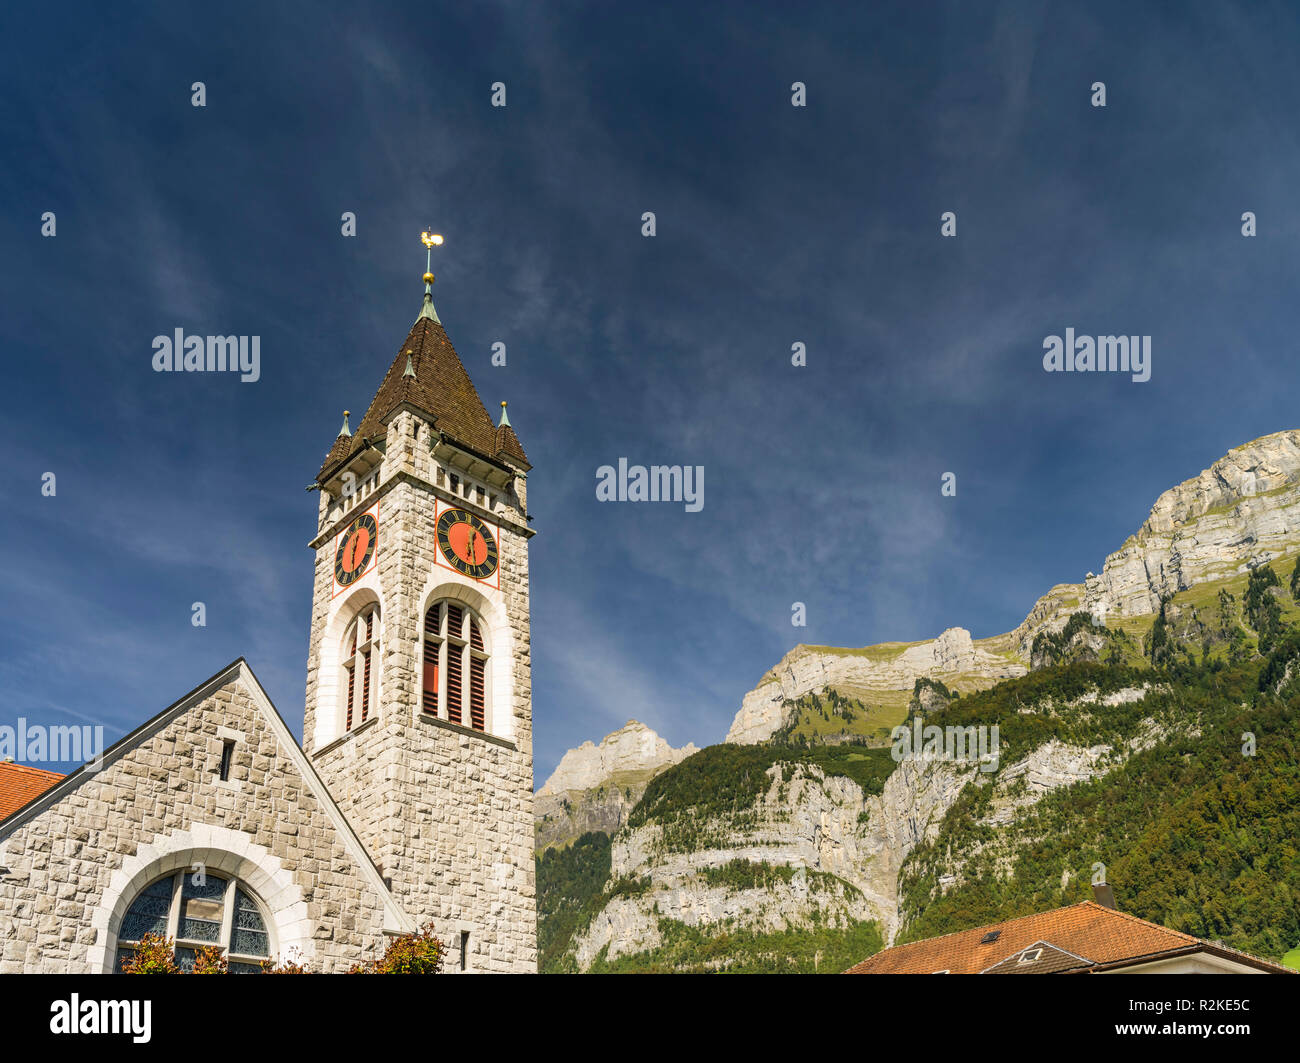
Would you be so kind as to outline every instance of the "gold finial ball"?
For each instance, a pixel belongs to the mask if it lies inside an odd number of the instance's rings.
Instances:
[[[343,413],[345,417],[349,416],[350,415],[350,411],[348,410],[344,410]]]
[[[507,401],[506,400],[502,400],[500,404],[504,409],[507,405]]]
[[[423,276],[424,283],[430,285],[434,283],[435,277],[432,272],[426,272]]]

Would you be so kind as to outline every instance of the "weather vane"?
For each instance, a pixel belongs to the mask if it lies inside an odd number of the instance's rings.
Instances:
[[[421,233],[421,241],[426,247],[426,273],[423,279],[428,286],[435,280],[431,270],[431,255],[432,247],[442,245],[444,241],[441,235],[426,230]]]

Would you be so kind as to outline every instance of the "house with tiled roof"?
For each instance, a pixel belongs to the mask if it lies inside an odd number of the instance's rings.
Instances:
[[[0,972],[100,973],[120,970],[146,934],[170,939],[180,967],[192,965],[199,949],[218,946],[233,971],[256,971],[265,960],[295,960],[321,972],[344,971],[383,952],[387,937],[428,926],[448,948],[447,971],[531,972],[537,967],[533,803],[527,481],[530,464],[504,410],[495,424],[433,308],[432,273],[426,273],[423,306],[353,434],[346,418],[311,485],[317,507],[303,739],[300,746],[243,657],[221,669],[67,777],[32,766],[0,764]]]
[[[885,949],[849,969],[848,974],[1078,974],[1139,973],[1146,974],[1297,973],[1280,965],[1222,945],[1173,930],[1093,901],[1086,902]]]
[[[12,762],[12,757],[0,762],[0,821],[47,790],[62,778],[62,774]]]

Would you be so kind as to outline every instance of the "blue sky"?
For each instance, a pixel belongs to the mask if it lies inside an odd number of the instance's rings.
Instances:
[[[1140,524],[1158,494],[1244,441],[1296,425],[1295,279],[1300,275],[1298,13],[1284,5],[813,4],[465,5],[161,5],[124,12],[80,4],[0,15],[0,332],[6,376],[7,459],[0,468],[12,528],[0,615],[1,722],[102,723],[111,741],[244,655],[292,727],[301,732],[316,497],[305,492],[347,409],[364,410],[420,306],[424,226],[447,236],[435,266],[439,315],[490,410],[504,397],[529,457],[536,776],[540,784],[565,749],[639,718],[676,744],[720,741],[745,692],[797,641],[851,646],[930,637],[956,624],[982,637],[1011,629],[1051,584],[1081,579]],[[261,336],[262,379],[153,373],[151,339],[175,330]],[[1152,336],[1152,379],[1043,372],[1041,342],[1065,330]],[[705,466],[705,509],[597,502],[596,468],[617,461]],[[957,212],[957,237],[940,237],[940,213]],[[341,212],[357,213],[357,237],[340,236]],[[807,603],[807,628],[791,628],[793,601]],[[1089,105],[1092,82],[1107,83],[1107,107]],[[790,366],[791,343],[807,344],[808,366]],[[940,497],[943,472],[957,473],[957,497]],[[791,107],[792,82],[806,82],[808,106]],[[42,212],[57,213],[57,237],[41,237]],[[656,212],[658,236],[641,237],[642,212]],[[206,602],[207,627],[191,626],[191,602]],[[492,82],[507,84],[507,107],[490,106]],[[192,82],[206,83],[207,107],[190,106]],[[1258,214],[1259,235],[1240,235],[1245,210]],[[507,367],[489,364],[496,341],[508,347]],[[57,474],[57,496],[41,496],[44,472]]]

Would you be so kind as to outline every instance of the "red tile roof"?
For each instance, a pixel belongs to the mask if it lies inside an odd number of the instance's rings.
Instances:
[[[504,456],[527,465],[527,458],[512,428],[500,432],[480,399],[464,367],[440,323],[429,317],[419,316],[397,354],[364,416],[351,437],[339,436],[328,453],[317,478],[323,483],[339,464],[363,448],[364,441],[385,435],[384,417],[404,401],[434,416],[434,427],[453,441],[492,459]],[[415,376],[405,375],[409,353]]]
[[[0,821],[42,794],[65,776],[57,773],[10,762],[0,762]]]
[[[1188,935],[1087,900],[1079,904],[886,949],[857,964],[846,973],[858,974],[925,973],[1010,973],[1008,960],[1016,960],[1015,972],[1024,973],[1028,969],[1018,965],[1019,956],[1032,946],[1044,946],[1042,973],[1082,970],[1192,951],[1206,951],[1281,973],[1287,970],[1279,965]],[[996,933],[992,941],[983,940]]]

